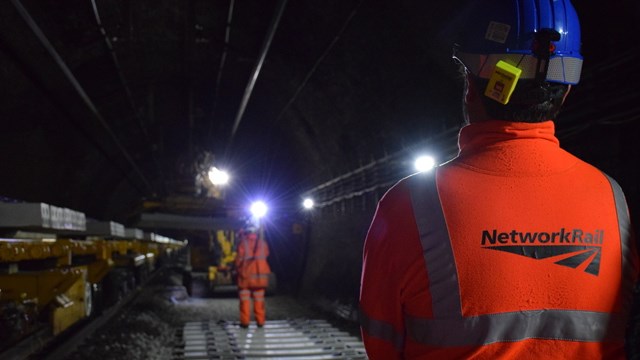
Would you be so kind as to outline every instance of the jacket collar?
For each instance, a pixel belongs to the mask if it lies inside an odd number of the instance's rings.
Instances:
[[[555,135],[555,127],[553,121],[549,121],[538,123],[534,123],[512,122],[496,120],[491,120],[477,123],[473,123],[462,128],[459,135],[459,146],[461,154],[468,151],[473,151],[478,148],[482,148],[498,144],[507,141],[522,139],[535,139],[547,142],[559,147],[559,142]]]
[[[552,121],[537,123],[510,122],[497,120],[492,120],[468,125],[462,128],[459,134],[459,144],[460,152],[454,162],[479,171],[498,175],[513,176],[536,176],[563,171],[576,164],[577,158],[560,148],[558,140],[555,136],[555,127]]]

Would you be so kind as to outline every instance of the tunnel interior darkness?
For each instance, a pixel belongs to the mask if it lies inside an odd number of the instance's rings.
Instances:
[[[441,163],[456,155],[456,136],[463,119],[460,108],[462,83],[451,57],[452,26],[466,1],[419,2],[415,1],[313,0],[186,0],[111,0],[71,1],[13,0],[0,3],[0,155],[5,173],[0,179],[0,195],[7,201],[41,202],[78,210],[95,219],[116,221],[135,227],[141,213],[156,211],[143,205],[152,201],[163,204],[162,211],[212,216],[241,212],[251,199],[266,198],[273,209],[268,232],[274,251],[272,260],[286,290],[354,305],[358,290],[362,243],[378,200],[394,182],[412,173],[412,162],[416,155],[429,152]],[[573,1],[582,22],[585,63],[581,83],[572,89],[556,127],[561,146],[617,179],[627,196],[634,224],[640,211],[639,143],[640,99],[640,50],[628,37],[640,33],[640,4],[630,0],[598,4],[584,0]],[[233,178],[222,200],[205,201],[194,179],[201,167],[211,163],[228,170]],[[304,195],[313,197],[319,206],[307,213],[299,206]],[[167,237],[200,239],[202,234],[172,230]]]

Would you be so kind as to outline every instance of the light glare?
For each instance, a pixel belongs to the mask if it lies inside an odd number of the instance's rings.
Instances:
[[[267,214],[268,208],[266,204],[264,202],[260,201],[256,201],[251,205],[250,210],[253,216],[257,218],[261,218]]]
[[[223,185],[227,184],[229,180],[229,176],[227,172],[220,170],[215,167],[213,167],[209,170],[208,175],[209,179],[213,185]]]
[[[309,209],[313,208],[314,204],[314,201],[312,199],[308,198],[306,198],[303,202],[303,206],[305,209]]]
[[[435,160],[433,157],[429,156],[421,156],[415,160],[415,167],[417,171],[422,172],[428,171],[434,168],[436,164]]]

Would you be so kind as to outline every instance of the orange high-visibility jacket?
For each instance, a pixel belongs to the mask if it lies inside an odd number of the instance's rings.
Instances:
[[[552,121],[536,124],[491,121],[464,126],[459,135],[460,154],[457,158],[437,168],[436,172],[418,174],[399,181],[381,200],[365,241],[360,299],[362,336],[370,359],[624,359],[624,336],[633,287],[638,277],[638,254],[630,229],[629,216],[623,193],[615,181],[595,168],[559,148]]]
[[[267,259],[269,252],[268,246],[265,240],[260,238],[254,233],[241,237],[238,247],[235,262],[238,274],[238,288],[266,288],[268,285],[268,277],[271,272]]]

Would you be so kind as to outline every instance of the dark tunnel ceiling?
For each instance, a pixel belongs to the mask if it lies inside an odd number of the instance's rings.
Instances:
[[[234,175],[236,195],[270,192],[269,197],[295,198],[300,192],[368,162],[460,125],[460,85],[450,55],[449,25],[463,1],[288,0],[234,138],[230,137],[245,91],[281,2],[274,0],[89,0],[75,1],[13,0],[0,3],[1,146],[4,175],[0,181],[0,195],[26,201],[46,202],[83,211],[93,217],[126,221],[143,200],[192,191],[194,163],[207,151]],[[567,125],[587,116],[591,122],[604,118],[611,122],[638,118],[637,90],[638,64],[637,46],[624,40],[630,34],[638,34],[639,6],[633,1],[613,1],[599,9],[586,0],[574,2],[582,19],[585,63],[583,88],[577,86],[564,114]],[[595,100],[592,90],[603,85],[610,94],[607,101]],[[46,40],[58,56],[53,56],[41,39]],[[232,3],[231,21],[226,25]]]

